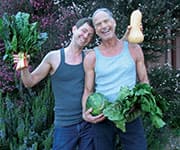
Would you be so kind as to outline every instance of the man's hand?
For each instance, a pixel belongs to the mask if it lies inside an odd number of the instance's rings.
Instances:
[[[122,38],[123,40],[127,40],[130,30],[132,27],[129,25],[127,28],[125,33]]]
[[[85,112],[83,112],[83,119],[88,122],[93,123],[98,123],[104,120],[105,118],[105,117],[102,113],[96,116],[92,116],[91,113],[92,112],[92,108],[89,109]]]
[[[28,67],[28,65],[29,55],[27,55],[24,53],[19,52],[21,53],[15,54],[13,56],[14,62],[16,65],[16,70],[21,70]]]

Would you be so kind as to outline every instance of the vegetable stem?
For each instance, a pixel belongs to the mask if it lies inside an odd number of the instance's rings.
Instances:
[[[18,56],[19,60],[17,64],[16,69],[17,70],[23,69],[28,67],[28,65],[26,53],[20,52],[19,51]]]

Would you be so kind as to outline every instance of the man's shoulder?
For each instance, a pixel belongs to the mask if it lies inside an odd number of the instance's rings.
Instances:
[[[138,54],[138,53],[142,51],[142,49],[140,45],[138,44],[129,43],[129,47],[130,51],[134,51],[133,52]]]
[[[59,60],[60,54],[60,50],[53,50],[51,51],[50,51],[46,54],[45,59],[47,61],[50,63],[54,62],[55,60],[56,62],[58,58]]]
[[[91,50],[90,49],[86,55],[85,60],[85,62],[88,64],[94,64],[94,63],[96,59],[95,51],[92,49]]]
[[[135,60],[135,61],[138,60],[142,59],[144,57],[143,54],[144,56],[141,46],[138,44],[131,44],[130,43],[129,48],[131,55]]]
[[[94,49],[87,49],[85,50],[84,51],[85,55],[88,55],[90,53],[94,53]]]
[[[140,45],[135,43],[132,43],[128,42],[128,45],[132,48],[140,48]]]
[[[49,51],[46,55],[46,56],[51,57],[56,57],[60,52],[60,50],[53,50]]]
[[[52,50],[47,53],[54,54],[60,53],[60,50]]]
[[[60,63],[61,59],[60,54],[60,50],[51,50],[53,51],[49,51],[46,56],[45,59],[46,62],[51,65],[51,74],[53,74],[58,67]]]

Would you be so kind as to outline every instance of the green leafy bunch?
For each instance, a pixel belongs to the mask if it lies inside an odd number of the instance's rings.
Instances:
[[[115,102],[114,102],[106,107],[103,111],[104,115],[110,120],[114,122],[116,126],[122,130],[123,132],[127,131],[125,127],[127,122],[133,121],[135,119],[139,116],[142,115],[148,116],[155,127],[159,128],[164,127],[165,123],[162,119],[163,115],[163,111],[167,110],[167,105],[165,99],[156,93],[154,89],[148,84],[144,83],[139,83],[135,85],[135,86],[132,90],[127,87],[122,87],[119,92],[119,94]]]
[[[0,38],[4,41],[5,47],[5,52],[4,59],[10,60],[8,59],[12,58],[12,55],[13,53],[17,53],[21,52],[26,53],[30,53],[30,55],[36,55],[34,54],[40,50],[41,50],[42,44],[44,44],[48,37],[46,32],[42,33],[41,34],[38,30],[38,22],[29,23],[30,14],[22,12],[18,12],[16,15],[8,16],[7,12],[3,14],[2,18],[0,18]]]

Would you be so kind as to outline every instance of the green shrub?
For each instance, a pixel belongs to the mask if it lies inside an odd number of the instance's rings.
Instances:
[[[148,121],[149,120],[144,118],[143,120],[147,139],[148,143],[148,148],[149,150],[160,149],[164,149],[168,141],[168,134],[165,132],[173,128],[178,129],[180,126],[180,109],[179,111],[180,105],[180,89],[179,85],[180,81],[180,71],[176,70],[169,66],[167,65],[163,65],[165,66],[160,66],[152,68],[150,70],[148,74],[151,86],[156,90],[158,94],[165,98],[168,103],[168,110],[163,113],[164,117],[163,118],[166,123],[166,126],[160,129],[157,129],[152,126],[152,124]]]
[[[165,112],[164,116],[166,121],[170,126],[175,128],[180,127],[180,87],[180,70],[176,70],[171,67],[167,65],[165,65],[161,67],[152,68],[150,72],[149,73],[150,84],[155,88],[157,92],[167,100],[169,104],[168,109],[169,110]]]
[[[29,94],[27,94],[27,93],[23,95],[24,100],[20,104],[7,94],[4,98],[1,93],[0,97],[0,123],[1,121],[0,128],[0,149],[5,146],[5,149],[9,149],[11,150],[18,149],[23,150],[31,148],[34,150],[39,149],[50,149],[52,142],[53,117],[53,108],[54,102],[49,81],[48,81],[45,88],[44,88],[40,91],[39,91],[37,95],[32,95],[34,94],[29,88]]]

